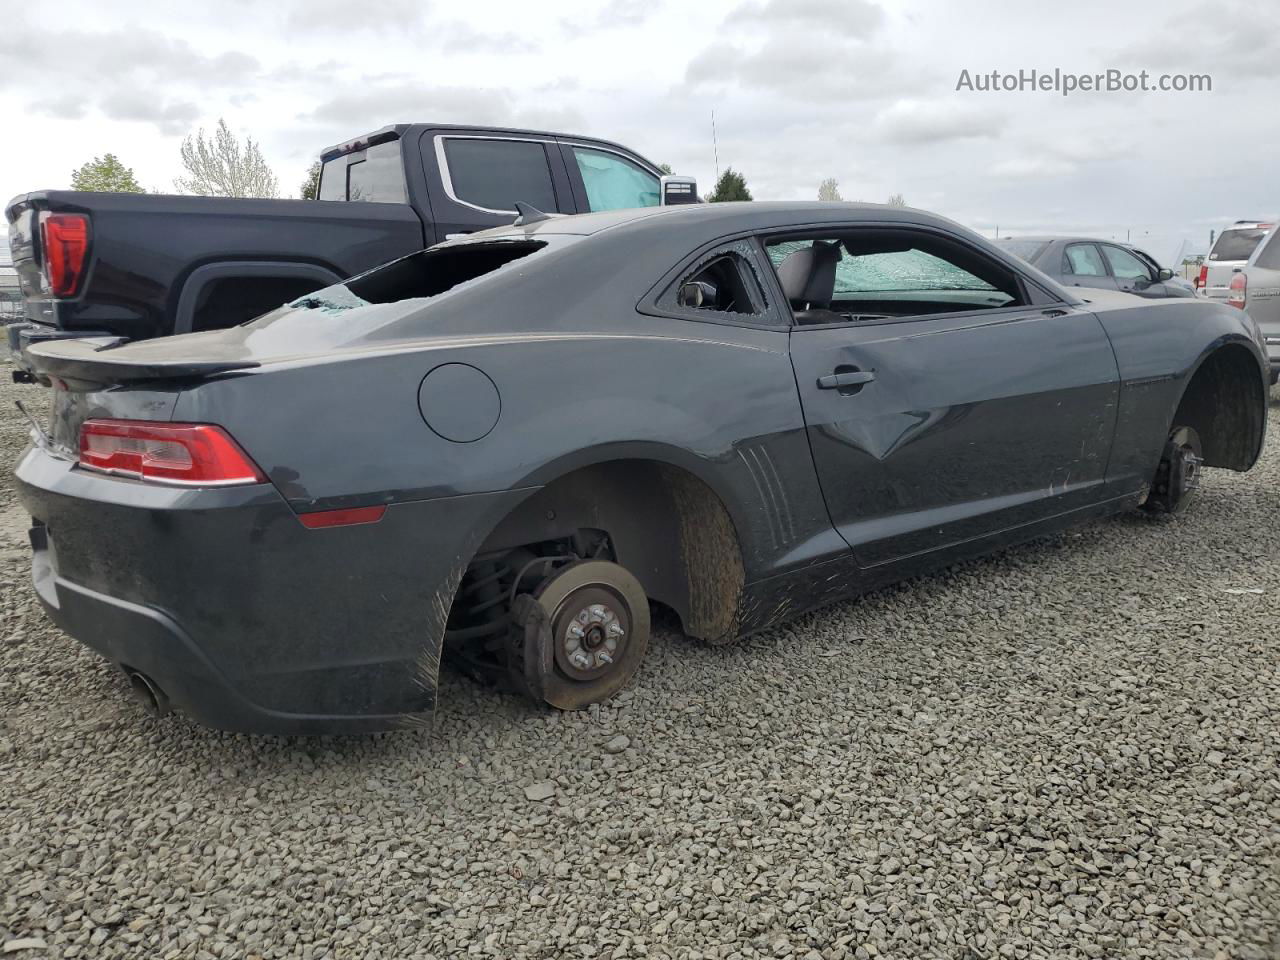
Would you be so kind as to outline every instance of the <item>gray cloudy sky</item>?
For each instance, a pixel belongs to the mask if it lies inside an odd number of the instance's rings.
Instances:
[[[288,193],[296,193],[305,168],[321,147],[395,121],[444,121],[548,127],[616,139],[710,187],[715,168],[709,115],[715,109],[720,164],[741,170],[757,198],[812,199],[822,178],[835,176],[846,198],[881,201],[894,193],[990,234],[1075,231],[1145,241],[1158,256],[1171,257],[1184,238],[1203,249],[1209,230],[1235,218],[1280,213],[1280,109],[1280,2],[1255,0],[1083,0],[1062,4],[968,0],[602,0],[596,3],[405,0],[226,0],[184,5],[146,0],[45,4],[0,0],[0,22],[9,41],[0,55],[0,107],[10,134],[0,156],[0,198],[39,187],[66,187],[72,169],[98,153],[115,152],[149,189],[172,189],[182,135],[222,118],[260,141]],[[957,93],[959,73],[1032,69],[1089,73],[1107,69],[1212,75],[1212,93]]]

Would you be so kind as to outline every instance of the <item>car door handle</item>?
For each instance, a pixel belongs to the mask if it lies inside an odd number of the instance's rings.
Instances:
[[[875,380],[877,375],[872,371],[846,370],[820,377],[817,381],[818,389],[840,389],[852,387],[859,387]]]

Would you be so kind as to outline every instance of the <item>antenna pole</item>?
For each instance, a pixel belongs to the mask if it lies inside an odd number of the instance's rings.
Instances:
[[[714,109],[711,110],[711,122],[713,141],[713,150],[715,161],[715,172],[716,182],[718,183],[719,179],[718,154],[718,144],[716,134],[715,116]]]

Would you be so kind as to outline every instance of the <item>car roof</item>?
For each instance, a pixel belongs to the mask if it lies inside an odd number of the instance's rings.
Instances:
[[[1008,236],[999,238],[993,242],[999,243],[1003,241],[1024,241],[1047,242],[1061,241],[1072,242],[1090,242],[1114,244],[1121,246],[1131,246],[1131,244],[1117,240],[1079,235],[1020,235],[1018,236]]]

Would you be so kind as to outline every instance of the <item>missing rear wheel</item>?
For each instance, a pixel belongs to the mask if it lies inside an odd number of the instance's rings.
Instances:
[[[624,568],[608,561],[590,560],[568,564],[552,573],[531,593],[519,595],[512,607],[513,628],[509,637],[508,662],[512,680],[530,697],[564,710],[575,710],[609,699],[631,680],[646,652],[650,629],[647,598],[638,580]]]

